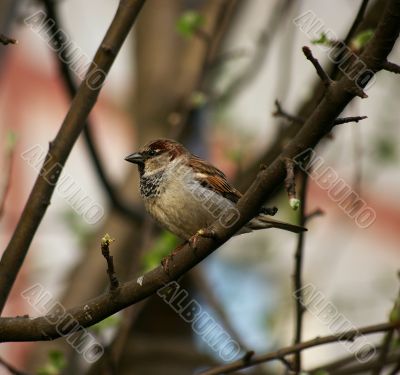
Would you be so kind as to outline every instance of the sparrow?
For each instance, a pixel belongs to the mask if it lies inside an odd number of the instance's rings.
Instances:
[[[206,161],[192,154],[182,145],[175,141],[167,139],[158,139],[148,143],[137,152],[131,154],[125,158],[126,161],[137,164],[140,176],[140,193],[147,211],[160,225],[185,241],[189,241],[193,236],[200,235],[207,236],[207,229],[218,219],[221,224],[225,226],[233,225],[239,218],[239,212],[235,206],[242,194],[228,183],[227,179],[223,172]],[[239,230],[235,235],[267,228],[278,228],[297,233],[305,231],[304,227],[298,226],[272,219],[268,216],[276,213],[277,209],[260,208],[260,213]]]

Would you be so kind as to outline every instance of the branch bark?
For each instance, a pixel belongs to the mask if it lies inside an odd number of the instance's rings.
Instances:
[[[392,329],[396,325],[389,323],[385,323],[376,325],[365,327],[336,334],[322,337],[318,337],[307,341],[283,348],[279,350],[260,355],[254,355],[249,359],[241,359],[237,361],[202,372],[201,375],[211,375],[226,374],[235,371],[253,366],[257,364],[263,363],[275,360],[280,360],[286,356],[292,354],[297,353],[310,348],[340,341],[352,341],[361,335],[367,335],[381,332],[385,332]],[[400,326],[399,322],[396,326]]]
[[[146,0],[121,0],[113,20],[102,42],[99,47],[84,79],[80,86],[76,95],[56,137],[50,144],[46,158],[12,237],[0,261],[0,312],[2,311],[12,287],[30,246],[32,240],[50,204],[50,200],[63,167],[71,151],[73,146],[84,126],[89,113],[95,104],[103,83],[118,53],[141,9]]]

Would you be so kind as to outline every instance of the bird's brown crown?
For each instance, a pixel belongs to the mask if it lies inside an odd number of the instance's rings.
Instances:
[[[160,155],[164,153],[168,153],[170,157],[170,160],[172,160],[179,156],[188,152],[181,144],[173,140],[167,139],[159,139],[148,142],[141,150],[141,153],[149,156],[153,156]]]

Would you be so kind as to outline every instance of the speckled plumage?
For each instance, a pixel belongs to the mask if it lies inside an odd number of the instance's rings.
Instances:
[[[140,190],[146,209],[159,224],[183,239],[187,240],[203,228],[207,228],[218,219],[225,225],[230,225],[235,219],[235,215],[239,214],[235,206],[242,194],[230,185],[221,171],[205,161],[193,155],[177,142],[169,140],[162,139],[151,142],[143,147],[140,152],[128,156],[126,160],[139,165],[140,181]],[[238,233],[244,233],[254,230],[275,227],[295,232],[303,231],[304,228],[275,220],[264,214],[260,214],[243,227]]]

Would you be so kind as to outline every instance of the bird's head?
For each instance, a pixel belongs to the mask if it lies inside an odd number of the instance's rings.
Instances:
[[[172,161],[189,152],[181,145],[181,144],[175,141],[167,139],[159,139],[150,142],[143,146],[138,152],[131,154],[125,158],[126,161],[137,164],[141,175],[148,173],[153,173],[157,171],[164,170]]]

